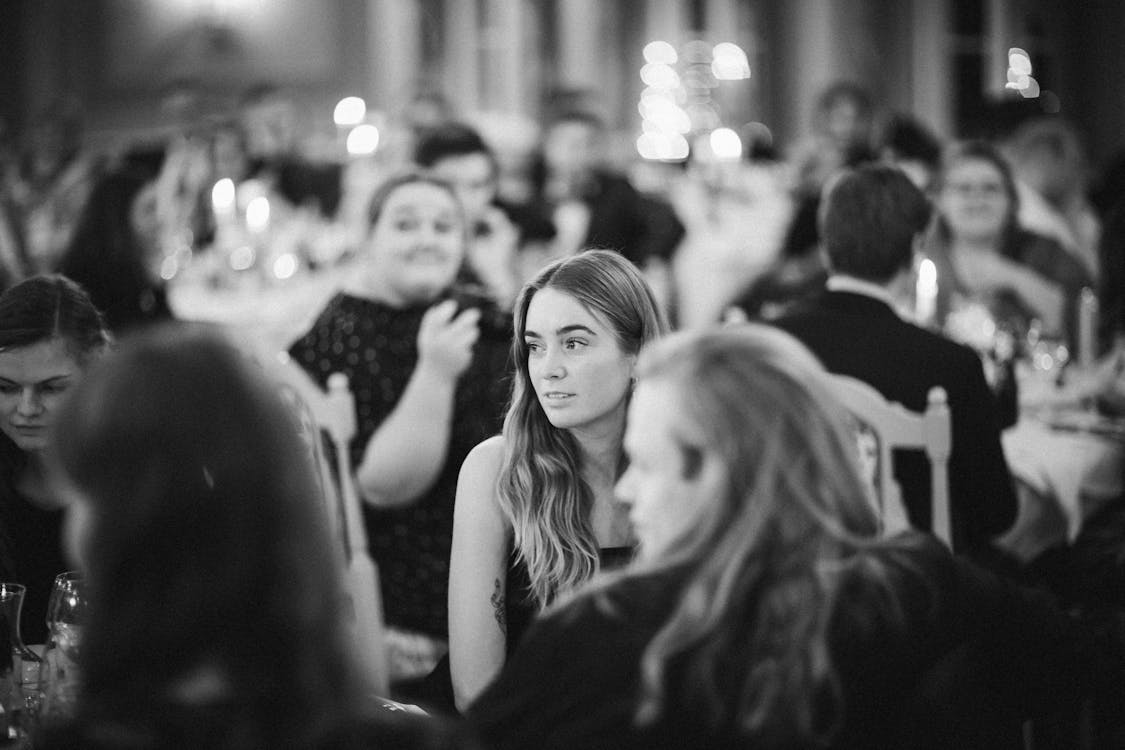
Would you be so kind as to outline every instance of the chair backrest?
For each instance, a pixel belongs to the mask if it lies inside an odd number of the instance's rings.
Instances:
[[[340,540],[346,584],[350,598],[356,644],[370,687],[379,695],[388,695],[386,652],[380,588],[376,567],[370,555],[360,499],[351,460],[350,443],[356,432],[355,406],[346,375],[339,373],[329,375],[327,393],[299,366],[283,352],[270,370],[287,400],[295,405],[308,439],[319,478],[330,526]],[[333,445],[336,466],[330,466],[321,443],[321,431],[327,434]]]
[[[830,387],[843,405],[859,422],[861,446],[866,436],[874,439],[874,464],[873,479],[886,532],[894,533],[909,526],[899,486],[893,475],[892,451],[896,449],[921,449],[930,461],[932,498],[931,531],[935,535],[952,548],[948,482],[948,460],[951,449],[951,419],[945,390],[939,386],[929,389],[927,409],[921,413],[912,412],[898,403],[889,401],[873,387],[865,382],[846,375],[832,374],[828,377]]]

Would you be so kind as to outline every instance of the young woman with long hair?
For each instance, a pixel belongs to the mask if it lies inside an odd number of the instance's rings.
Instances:
[[[626,520],[613,500],[613,488],[624,466],[621,444],[637,355],[643,345],[665,332],[667,327],[659,307],[640,270],[619,254],[604,250],[591,250],[551,263],[523,288],[515,306],[515,334],[511,348],[515,374],[511,401],[501,435],[485,440],[466,458],[458,483],[450,577],[450,658],[454,695],[461,709],[494,677],[533,615],[561,595],[590,580],[603,564],[628,556],[632,541]]]
[[[630,567],[599,579],[537,620],[500,675],[468,710],[469,719],[495,748],[869,748],[1002,746],[967,742],[1017,734],[1029,703],[1022,688],[1049,703],[1097,673],[1120,680],[1125,658],[1120,638],[1100,655],[1060,611],[956,560],[933,537],[913,532],[885,540],[859,468],[854,433],[824,384],[825,373],[805,347],[777,329],[751,325],[673,336],[642,352],[624,441],[630,466],[617,485],[641,545]],[[927,744],[946,734],[950,744]]]

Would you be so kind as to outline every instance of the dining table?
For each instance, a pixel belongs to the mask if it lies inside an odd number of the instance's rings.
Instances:
[[[280,352],[308,329],[333,295],[342,290],[357,271],[356,260],[348,260],[315,270],[303,269],[283,279],[254,269],[218,274],[204,266],[180,275],[168,284],[169,305],[177,319],[219,324],[237,341],[259,351]]]
[[[998,540],[998,544],[1026,564],[1051,547],[1073,544],[1089,518],[1122,496],[1125,486],[1125,416],[1107,413],[1099,407],[1098,393],[1116,375],[1107,375],[1105,362],[1086,367],[1070,367],[1062,374],[1037,370],[1030,362],[1016,362],[1016,377],[1019,396],[1018,422],[1001,433],[1003,449],[1017,489],[1020,506],[1016,524]]]

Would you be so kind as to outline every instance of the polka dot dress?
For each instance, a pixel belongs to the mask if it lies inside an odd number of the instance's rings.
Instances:
[[[370,549],[379,568],[385,614],[389,625],[447,638],[447,589],[454,499],[458,472],[467,453],[482,440],[499,432],[510,386],[508,356],[511,334],[510,319],[493,311],[484,320],[472,363],[462,376],[456,389],[452,430],[445,465],[431,490],[408,508],[385,509],[364,506]],[[357,434],[350,447],[353,466],[359,467],[367,441],[399,401],[417,361],[417,335],[425,307],[397,309],[382,303],[341,293],[332,298],[311,329],[291,346],[289,354],[323,386],[331,373],[342,372],[348,377],[357,410]]]

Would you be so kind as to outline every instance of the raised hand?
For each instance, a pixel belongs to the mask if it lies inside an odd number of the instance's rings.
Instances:
[[[453,300],[446,300],[429,308],[423,316],[417,339],[419,355],[419,367],[434,375],[451,381],[456,380],[472,361],[473,348],[480,334],[479,327],[480,311],[474,307],[456,314],[457,303]]]

